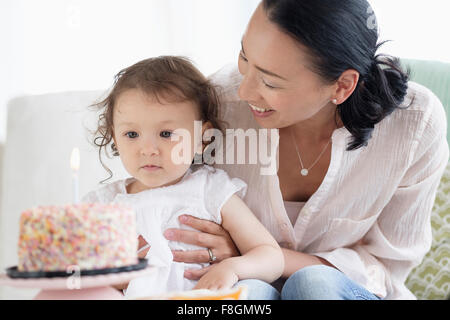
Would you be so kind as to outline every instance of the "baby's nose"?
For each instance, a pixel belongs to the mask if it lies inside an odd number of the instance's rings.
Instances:
[[[159,155],[160,152],[157,144],[152,142],[147,142],[143,144],[141,148],[141,154],[144,156]]]

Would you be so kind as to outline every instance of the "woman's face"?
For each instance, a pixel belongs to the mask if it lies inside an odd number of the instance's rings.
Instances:
[[[317,117],[323,117],[334,112],[336,106],[331,103],[335,89],[334,84],[326,84],[321,77],[311,70],[308,52],[302,45],[293,38],[280,30],[275,24],[269,21],[261,4],[255,12],[242,39],[242,48],[239,58],[239,70],[243,77],[239,90],[239,95],[242,100],[247,101],[256,120],[263,128],[285,128],[297,123]],[[264,113],[256,111],[258,109],[272,110]]]

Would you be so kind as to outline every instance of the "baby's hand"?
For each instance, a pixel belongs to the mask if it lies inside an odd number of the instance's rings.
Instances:
[[[204,275],[200,279],[194,289],[203,289],[216,290],[229,289],[239,280],[238,277],[233,270],[226,260],[218,264],[211,266],[210,270]]]

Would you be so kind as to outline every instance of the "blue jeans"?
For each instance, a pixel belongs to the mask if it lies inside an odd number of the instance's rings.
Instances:
[[[371,293],[350,279],[340,271],[334,268],[322,265],[314,265],[299,270],[293,274],[287,279],[282,288],[281,293],[271,285],[263,281],[259,280],[251,279],[239,281],[236,285],[245,284],[248,288],[248,299],[251,300],[348,300],[380,300],[380,298]]]

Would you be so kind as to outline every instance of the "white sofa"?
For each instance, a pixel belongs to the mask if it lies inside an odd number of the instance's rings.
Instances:
[[[100,164],[98,157],[98,149],[93,145],[90,130],[95,128],[99,114],[88,107],[105,95],[104,91],[91,91],[87,92],[71,92],[34,96],[27,96],[14,99],[8,104],[8,123],[6,144],[0,148],[0,164],[4,163],[0,172],[0,273],[5,273],[5,268],[17,265],[17,245],[20,213],[25,209],[40,205],[64,204],[72,202],[72,191],[70,161],[71,152],[74,147],[80,147],[81,161],[79,174],[80,196],[99,186],[99,182],[109,176]],[[36,289],[26,290],[0,286],[0,299],[29,299],[37,293]],[[105,162],[114,173],[112,181],[127,176],[118,159],[110,159],[103,157]]]

